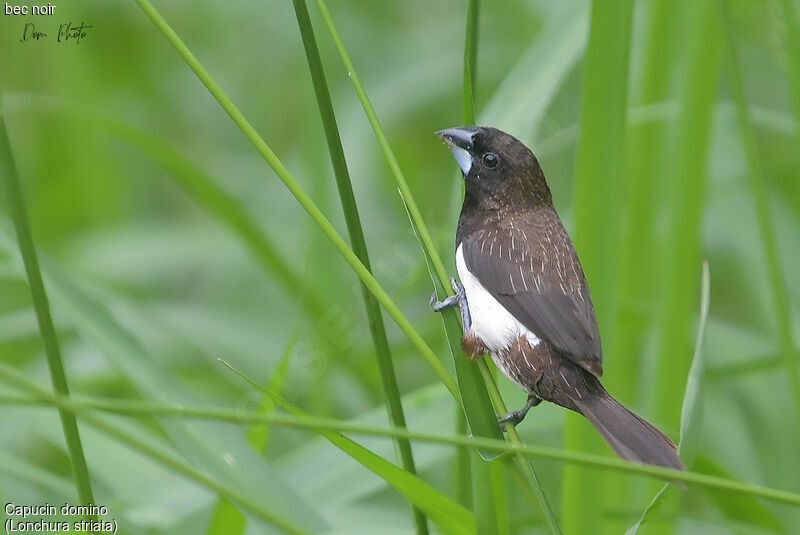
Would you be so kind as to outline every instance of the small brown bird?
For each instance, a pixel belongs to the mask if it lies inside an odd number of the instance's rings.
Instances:
[[[467,356],[476,360],[488,352],[497,366],[509,379],[529,393],[524,408],[510,413],[500,420],[517,425],[532,407],[545,400],[577,412],[589,419],[616,453],[623,459],[672,468],[684,469],[672,441],[655,427],[620,404],[602,387],[602,351],[595,313],[587,282],[575,249],[553,205],[551,193],[537,159],[523,143],[506,133],[491,127],[458,127],[436,132],[452,152],[463,172],[466,192],[456,234],[456,264],[460,282],[452,278],[455,295],[441,302],[431,302],[435,311],[459,305],[464,326],[462,345]]]

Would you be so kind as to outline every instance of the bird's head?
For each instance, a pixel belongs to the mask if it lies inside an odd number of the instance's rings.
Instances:
[[[518,139],[498,129],[492,127],[465,126],[450,128],[436,132],[452,152],[462,171],[466,186],[467,193],[478,200],[495,201],[501,204],[518,199],[529,201],[531,196],[546,202],[550,202],[550,193],[540,166],[532,152]]]

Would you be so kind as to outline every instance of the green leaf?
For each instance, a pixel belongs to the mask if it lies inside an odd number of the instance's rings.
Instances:
[[[498,535],[499,531],[499,523],[496,508],[497,504],[492,493],[493,490],[491,476],[492,466],[503,465],[499,462],[487,463],[477,454],[473,452],[472,456],[471,471],[473,483],[473,509],[475,516],[477,529],[477,533],[489,535]]]
[[[232,535],[244,533],[245,525],[245,517],[239,510],[235,504],[224,498],[220,498],[217,502],[212,511],[212,515],[205,535]]]
[[[678,452],[686,466],[691,466],[696,458],[700,449],[700,445],[703,415],[703,394],[705,379],[705,334],[710,304],[710,278],[709,265],[707,261],[703,263],[701,282],[701,297],[698,328],[693,359],[690,368],[685,390],[681,414],[681,425]]]
[[[234,535],[244,533],[245,527],[245,518],[235,505],[221,496],[213,510],[207,531],[207,535]],[[290,359],[294,341],[290,341],[277,365],[268,385],[269,389],[280,394],[288,374]],[[270,428],[268,424],[259,425],[254,423],[250,427],[247,432],[248,441],[255,450],[260,453],[265,453],[269,436]],[[276,404],[270,396],[264,394],[257,414],[270,415],[275,411]]]
[[[416,475],[408,472],[391,463],[338,432],[319,430],[320,434],[328,441],[384,480],[418,508],[445,533],[475,533],[475,519],[472,513],[461,505],[441,493]],[[308,417],[303,411],[272,391],[260,386],[226,362],[221,362],[254,387],[262,391],[269,396],[280,406],[290,414],[301,417]]]
[[[294,344],[294,339],[287,346],[276,367],[273,373],[267,388],[271,391],[281,395],[288,375],[291,355]],[[247,431],[248,441],[257,452],[266,453],[270,432],[270,425],[258,426],[254,425]],[[267,415],[275,412],[276,403],[269,395],[263,394],[258,413]]]
[[[202,466],[216,477],[257,500],[277,518],[283,518],[288,525],[296,525],[299,531],[316,532],[327,525],[312,506],[303,502],[297,495],[265,461],[257,456],[241,434],[225,432],[212,425],[188,425],[184,423],[166,421],[161,425],[181,453],[198,466]],[[144,396],[154,400],[184,405],[191,397],[187,392],[183,392],[179,381],[170,379],[170,374],[159,360],[148,353],[142,345],[118,323],[106,307],[71,282],[51,262],[43,262],[45,272],[53,303],[71,318],[73,325],[82,337],[96,345],[113,364],[123,370],[128,378]]]
[[[691,467],[698,454],[701,436],[703,400],[702,396],[705,374],[705,353],[704,348],[705,332],[710,304],[710,278],[708,262],[704,262],[702,271],[701,284],[701,298],[698,329],[694,353],[685,391],[681,414],[681,425],[678,452],[686,467]],[[659,491],[644,511],[636,524],[627,530],[626,535],[635,535],[647,519],[662,501],[670,485],[666,484]]]
[[[164,445],[162,437],[156,438],[149,433],[141,431],[141,426],[136,426],[138,432],[131,432],[132,426],[125,422],[121,425],[104,416],[98,417],[89,414],[67,397],[51,394],[31,381],[25,376],[5,364],[0,363],[0,376],[6,382],[41,400],[46,400],[74,415],[79,415],[83,421],[107,436],[165,467],[172,472],[202,485],[235,501],[267,522],[287,532],[299,535],[318,532],[300,528],[293,522],[275,513],[270,506],[263,504],[254,496],[242,492],[239,485],[231,485],[221,482],[221,477],[200,470],[177,456]]]

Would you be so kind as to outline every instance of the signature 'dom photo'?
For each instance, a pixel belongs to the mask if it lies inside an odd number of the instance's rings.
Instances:
[[[800,533],[800,0],[235,0],[0,0],[0,535],[37,533],[151,535],[760,535]]]

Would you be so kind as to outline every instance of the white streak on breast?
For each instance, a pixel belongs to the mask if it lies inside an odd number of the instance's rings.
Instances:
[[[465,291],[472,321],[472,330],[483,342],[493,355],[508,348],[518,336],[525,335],[532,348],[539,344],[540,339],[523,325],[485,289],[481,282],[466,268],[461,244],[456,251],[456,265],[458,274]]]

